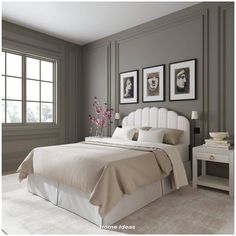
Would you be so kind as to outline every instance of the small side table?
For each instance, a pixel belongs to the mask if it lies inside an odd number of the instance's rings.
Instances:
[[[228,150],[220,148],[210,148],[202,146],[198,146],[193,148],[193,158],[192,162],[193,178],[193,188],[196,188],[198,184],[199,185],[223,190],[228,191],[230,196],[234,196],[234,150]],[[206,175],[206,161],[214,162],[227,163],[229,166],[229,178],[224,178],[208,175]],[[198,177],[198,160],[202,161],[202,175]]]

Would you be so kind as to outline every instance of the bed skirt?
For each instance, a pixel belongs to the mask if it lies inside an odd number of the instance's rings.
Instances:
[[[102,218],[99,214],[97,206],[92,205],[89,201],[89,193],[86,193],[65,185],[54,182],[43,177],[36,175],[32,174],[28,176],[28,183],[27,187],[28,191],[41,197],[49,201],[58,206],[70,211],[99,226],[105,225],[107,226],[113,224],[155,200],[170,192],[174,190],[172,187],[172,181],[169,176],[160,181],[158,181],[150,185],[140,188],[136,191],[130,195],[124,195],[122,199],[118,203],[109,213]],[[190,179],[190,161],[184,162],[187,175]]]

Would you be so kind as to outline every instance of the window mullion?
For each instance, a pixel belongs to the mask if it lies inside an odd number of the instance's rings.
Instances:
[[[53,108],[53,121],[56,122],[57,122],[56,118],[57,120],[56,111],[57,113],[55,104],[57,104],[56,97],[57,99],[56,92],[56,85],[57,87],[56,81],[57,83],[56,79],[56,75],[57,71],[56,73],[57,67],[56,69],[56,64],[54,61],[53,66],[53,106],[52,104]]]
[[[39,91],[40,89],[39,94],[39,102],[40,100],[39,105],[39,117],[40,115],[39,120],[40,124],[41,122],[41,61],[40,59],[39,72],[39,81],[40,79],[39,86]]]
[[[22,65],[22,120],[23,124],[24,124],[28,123],[26,121],[26,56],[24,55],[22,55],[23,62]]]
[[[6,68],[7,70],[7,59],[6,55],[7,55],[5,51],[5,107],[4,106],[5,110],[5,123],[7,123],[7,100],[6,102],[7,96],[7,79],[6,78],[7,78],[6,74],[7,74]]]

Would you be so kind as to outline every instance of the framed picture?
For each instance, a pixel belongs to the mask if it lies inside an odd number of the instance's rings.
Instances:
[[[125,104],[138,103],[138,70],[133,70],[135,71],[124,72],[120,73],[120,104]]]
[[[169,92],[170,100],[191,100],[196,99],[196,59],[193,59],[181,62],[171,63],[169,68],[170,72],[169,77],[170,75],[170,90]]]
[[[164,101],[164,65],[160,65],[151,67],[145,68],[143,68],[143,102],[147,102]]]

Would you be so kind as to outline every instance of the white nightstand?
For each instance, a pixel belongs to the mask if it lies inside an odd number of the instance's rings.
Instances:
[[[193,168],[193,188],[196,188],[198,184],[199,185],[215,188],[223,190],[228,191],[230,196],[234,196],[234,150],[228,150],[217,148],[211,148],[200,146],[198,146],[193,148],[193,158],[192,162]],[[206,161],[225,163],[228,163],[229,167],[229,179],[214,176],[206,175]],[[202,175],[198,177],[198,160],[202,160]]]

